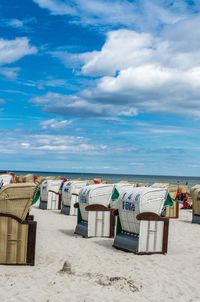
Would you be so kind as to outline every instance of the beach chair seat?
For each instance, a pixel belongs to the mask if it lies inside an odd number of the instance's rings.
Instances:
[[[4,187],[0,190],[0,264],[34,265],[35,255],[36,229],[37,223],[32,215],[29,215],[29,211],[33,200],[37,193],[38,187],[33,183],[19,184],[14,184],[8,185]]]

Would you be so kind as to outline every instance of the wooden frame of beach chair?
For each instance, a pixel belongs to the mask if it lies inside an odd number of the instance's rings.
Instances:
[[[121,225],[119,216],[117,222],[117,229],[116,236],[114,240],[113,247],[121,250],[135,253],[140,255],[155,254],[167,254],[168,242],[169,218],[161,217],[154,213],[149,212],[139,213],[136,218],[140,221],[140,229],[139,234],[129,233],[123,231]],[[119,215],[118,210],[113,211],[113,215],[117,216]]]
[[[27,216],[27,220],[22,220],[14,215],[4,213],[0,213],[0,264],[15,265],[29,265],[33,266],[35,263],[35,254],[36,238],[36,234],[37,222],[35,221],[33,216]]]
[[[86,206],[85,210],[89,212],[88,215],[88,221],[83,221],[81,215],[81,213],[79,207],[79,203],[75,203],[74,206],[78,210],[77,219],[77,225],[75,230],[75,234],[78,234],[86,238],[93,237],[104,237],[113,238],[115,233],[115,216],[112,214],[114,209],[106,207],[103,205],[97,204],[93,204]]]

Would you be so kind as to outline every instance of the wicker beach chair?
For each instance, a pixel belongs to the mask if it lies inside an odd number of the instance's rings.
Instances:
[[[190,195],[192,199],[192,223],[195,223],[200,224],[200,185],[198,184],[194,186],[190,189]]]
[[[34,217],[28,214],[32,203],[35,198],[38,188],[34,183],[20,183],[18,184],[14,184],[8,185],[4,187],[0,190],[0,264],[13,264],[34,265],[35,253],[36,229],[37,222],[34,221]]]

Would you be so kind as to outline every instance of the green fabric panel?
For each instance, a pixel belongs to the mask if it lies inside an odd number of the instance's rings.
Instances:
[[[77,218],[77,222],[78,224],[81,223],[82,220],[80,208],[78,208]]]
[[[32,205],[35,204],[40,197],[40,189],[39,187],[35,195],[32,200],[32,204],[31,202]]]
[[[122,228],[119,216],[117,216],[117,222],[116,231],[116,235],[120,233],[121,233],[122,229]]]
[[[167,197],[164,203],[164,206],[173,206],[173,201],[170,195],[169,194],[168,192]]]
[[[111,199],[112,201],[116,201],[119,197],[119,193],[117,189],[115,187],[114,190],[113,190]]]

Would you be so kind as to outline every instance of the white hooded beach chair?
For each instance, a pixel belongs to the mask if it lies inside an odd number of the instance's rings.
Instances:
[[[81,189],[79,195],[79,203],[74,205],[78,208],[77,225],[74,233],[84,236],[83,237],[114,237],[115,218],[112,214],[111,201],[112,196],[116,189],[120,195],[120,189],[133,188],[133,185],[119,183],[121,184],[102,184],[86,186]],[[117,209],[117,200],[116,198],[112,205],[114,208],[114,202]]]
[[[81,181],[76,180],[72,181],[69,181],[64,184],[62,189],[61,206],[61,213],[67,215],[77,215],[77,210],[74,206],[74,204],[78,202],[79,191],[84,187],[86,186],[88,181],[87,180]]]
[[[36,196],[38,188],[34,183],[27,183],[25,184],[11,184],[3,187],[0,191],[0,264],[13,264],[34,265],[35,255],[36,229],[37,224],[34,220],[33,216],[28,214],[33,200]]]
[[[146,188],[136,188],[120,197],[119,204],[119,208],[115,212],[118,216],[116,236],[115,237],[113,246],[118,249],[142,254],[163,253],[167,253],[168,231],[169,219],[160,216],[167,193],[166,189],[153,188],[150,187]]]
[[[44,180],[41,185],[41,191],[39,208],[41,209],[52,210],[56,210],[61,209],[61,190],[60,192],[63,182],[63,180]]]

